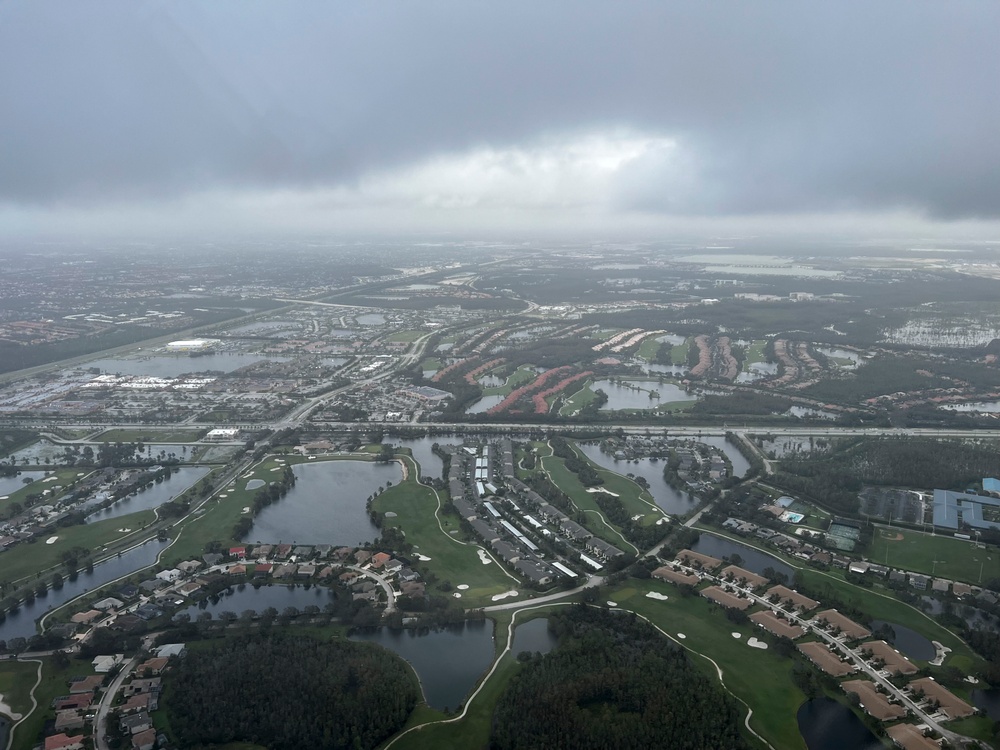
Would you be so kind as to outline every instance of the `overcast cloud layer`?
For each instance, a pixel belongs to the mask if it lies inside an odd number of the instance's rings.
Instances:
[[[360,3],[292,2],[59,2],[9,0],[0,11],[0,236],[47,232],[236,231],[438,231],[657,228],[685,225],[833,225],[997,229],[1000,218],[1000,45],[1000,4],[993,2],[543,2]]]

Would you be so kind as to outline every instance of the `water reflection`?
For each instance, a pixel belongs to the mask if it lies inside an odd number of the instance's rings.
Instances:
[[[511,651],[515,655],[525,652],[547,654],[558,644],[558,639],[548,628],[549,622],[547,618],[537,618],[516,626]]]
[[[370,520],[365,506],[367,498],[389,482],[396,484],[403,478],[399,465],[349,460],[337,460],[294,465],[296,484],[284,498],[265,508],[254,518],[254,523],[245,540],[307,544],[357,545],[377,538],[379,531]]]
[[[478,680],[490,666],[494,658],[493,621],[467,622],[464,626],[433,631],[396,630],[381,628],[373,632],[361,632],[351,636],[351,640],[375,642],[393,651],[411,664],[420,680],[426,702],[435,709],[455,709],[464,702]]]
[[[832,698],[823,697],[809,700],[801,706],[797,714],[797,719],[800,732],[809,750],[883,750],[883,746],[859,718],[847,707]]]

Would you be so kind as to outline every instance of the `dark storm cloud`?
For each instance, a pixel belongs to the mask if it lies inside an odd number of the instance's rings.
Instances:
[[[0,5],[0,202],[43,207],[127,199],[171,198],[202,190],[349,187],[374,170],[393,170],[430,157],[483,147],[509,148],[557,135],[619,129],[676,140],[679,159],[639,160],[618,176],[611,202],[622,210],[692,214],[780,213],[906,209],[941,218],[1000,216],[1000,97],[998,93],[1000,6],[994,3],[841,2],[469,3],[140,3],[53,3],[23,0]]]

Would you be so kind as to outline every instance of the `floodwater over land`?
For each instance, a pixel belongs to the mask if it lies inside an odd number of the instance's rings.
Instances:
[[[441,710],[447,707],[454,710],[464,702],[480,677],[489,667],[494,658],[493,621],[469,621],[461,626],[432,631],[394,630],[387,628],[357,633],[351,636],[352,640],[375,642],[391,650],[411,664],[419,677],[426,702],[432,707]]]
[[[284,498],[265,508],[254,518],[254,524],[244,540],[277,543],[356,545],[374,540],[379,534],[378,528],[371,522],[365,506],[367,498],[389,482],[396,484],[403,478],[398,463],[385,464],[365,461],[336,460],[294,465],[293,469],[296,479],[295,485]]]
[[[97,368],[104,374],[114,374],[155,377],[176,377],[183,374],[211,372],[221,372],[228,373],[263,360],[286,361],[287,357],[278,357],[244,353],[214,353],[194,357],[188,356],[157,356],[130,358],[101,359],[86,363],[82,369]]]

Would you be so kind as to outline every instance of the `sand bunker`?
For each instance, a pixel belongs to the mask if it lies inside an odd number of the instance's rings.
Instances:
[[[456,592],[452,594],[453,597],[457,599],[462,597],[462,594],[458,592]]]
[[[249,506],[245,506],[242,510],[242,514],[243,512],[245,514],[250,512],[250,508]]]
[[[470,585],[466,584],[460,584],[456,586],[456,588],[463,591],[468,589]]]
[[[11,707],[5,702],[4,696],[0,693],[0,713],[5,715],[16,721],[22,718],[21,714],[13,711]]]
[[[265,486],[266,483],[260,479],[253,479],[248,482],[246,486],[246,490],[250,491],[258,489]]]
[[[616,602],[612,601],[608,600],[610,601],[607,601],[607,605],[610,607],[616,607],[618,606]]]
[[[426,562],[427,561],[431,561],[432,559],[431,557],[423,555],[419,553],[415,553],[416,558],[420,561]]]
[[[646,594],[646,598],[649,598],[661,601],[666,601],[669,597],[665,595],[658,592],[651,591]]]
[[[389,518],[393,518],[397,517],[397,513],[389,511],[384,514],[384,517]]]
[[[53,537],[48,538],[45,543],[47,544],[51,544],[55,543],[58,539],[60,537],[56,536],[51,536]]]
[[[947,654],[953,650],[937,641],[932,641],[936,651],[935,659],[929,662],[932,666],[941,666]]]
[[[482,564],[486,565],[491,563],[492,561],[487,552],[480,547],[477,551]]]
[[[592,487],[585,490],[589,493],[600,493],[604,494],[609,495],[616,498],[620,497],[620,495],[609,490],[595,487]]]
[[[740,639],[742,638],[742,634],[737,632],[732,632],[731,634],[734,639]]]
[[[768,644],[755,638],[756,637],[752,637],[747,640],[747,645],[753,648],[762,649],[766,650],[768,648]]]
[[[509,597],[517,597],[519,592],[515,590],[510,591],[495,595],[492,597],[492,601],[500,601]]]
[[[676,634],[679,639],[686,639],[687,636],[685,634],[681,633],[678,633]]]

